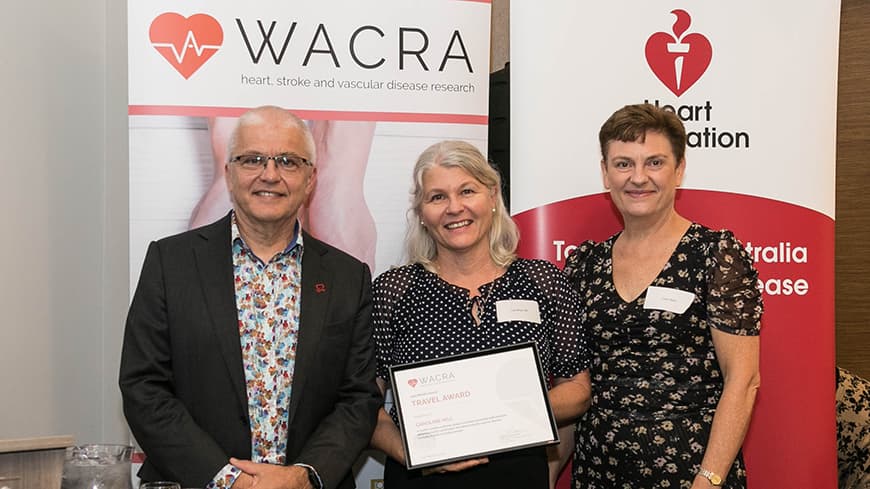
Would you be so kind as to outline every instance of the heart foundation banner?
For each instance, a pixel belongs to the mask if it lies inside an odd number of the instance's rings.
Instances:
[[[227,139],[237,116],[250,108],[263,105],[280,105],[305,119],[318,142],[318,186],[303,214],[304,226],[313,234],[368,263],[374,275],[402,262],[402,247],[413,165],[418,155],[432,143],[446,139],[466,139],[486,153],[489,93],[490,1],[429,0],[424,2],[323,0],[317,2],[255,1],[156,0],[128,2],[130,181],[130,289],[134,289],[148,242],[214,221],[228,212],[230,204],[224,181]],[[375,488],[380,482],[381,465],[364,458],[356,485]]]
[[[744,448],[749,488],[791,487],[832,489],[837,486],[834,386],[834,264],[833,255],[837,69],[839,1],[824,1],[798,5],[786,1],[756,2],[615,1],[594,3],[559,0],[551,2],[511,2],[511,49],[512,211],[522,231],[521,256],[545,258],[562,267],[567,254],[585,239],[604,240],[622,228],[618,215],[603,187],[597,136],[602,122],[623,105],[647,102],[675,111],[688,130],[687,170],[676,203],[679,213],[710,228],[730,228],[744,244],[759,270],[765,308],[761,338],[761,388]]]

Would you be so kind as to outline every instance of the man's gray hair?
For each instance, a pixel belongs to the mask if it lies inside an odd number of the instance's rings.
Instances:
[[[303,135],[309,160],[313,165],[316,160],[316,149],[313,136],[307,124],[300,118],[291,112],[280,107],[268,105],[252,108],[240,116],[228,140],[227,153],[228,158],[232,158],[238,142],[238,133],[242,127],[270,124],[277,124],[288,129],[298,129]]]

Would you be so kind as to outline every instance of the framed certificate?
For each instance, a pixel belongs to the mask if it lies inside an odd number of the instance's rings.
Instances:
[[[421,468],[528,447],[558,443],[558,430],[548,401],[547,388],[535,342],[530,342],[500,348],[391,367],[390,371],[394,401],[398,414],[408,469]]]

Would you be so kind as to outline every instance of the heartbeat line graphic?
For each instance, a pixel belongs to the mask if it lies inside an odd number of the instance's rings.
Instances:
[[[201,13],[186,17],[174,12],[167,12],[160,15],[153,20],[149,29],[149,37],[153,48],[186,79],[190,78],[203,64],[220,50],[223,40],[223,31],[220,25],[214,17]],[[183,43],[177,42],[183,38]]]
[[[200,57],[206,49],[216,50],[220,48],[220,45],[213,45],[199,44],[194,34],[191,30],[188,30],[183,46],[180,52],[174,43],[152,43],[153,47],[158,48],[170,48],[176,61],[180,64],[184,61],[187,52],[189,48],[193,49],[197,57]]]

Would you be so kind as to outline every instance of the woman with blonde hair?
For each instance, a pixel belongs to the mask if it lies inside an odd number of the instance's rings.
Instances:
[[[414,168],[412,198],[406,244],[409,263],[381,274],[374,282],[374,327],[378,381],[383,391],[387,387],[390,366],[494,348],[530,341],[537,342],[545,374],[553,380],[548,394],[557,423],[568,428],[561,440],[568,452],[573,445],[572,422],[587,409],[590,393],[585,335],[579,320],[579,298],[561,272],[549,262],[516,258],[518,232],[502,201],[500,176],[473,145],[459,141],[445,141],[430,146],[420,156]],[[385,488],[547,488],[556,477],[548,476],[547,452],[542,446],[448,464],[430,469],[407,471],[404,465],[405,455],[395,417],[382,410],[371,444],[388,455],[385,471]],[[538,314],[516,315],[495,306],[498,302],[524,300]],[[554,460],[552,474],[557,474],[560,463]]]

